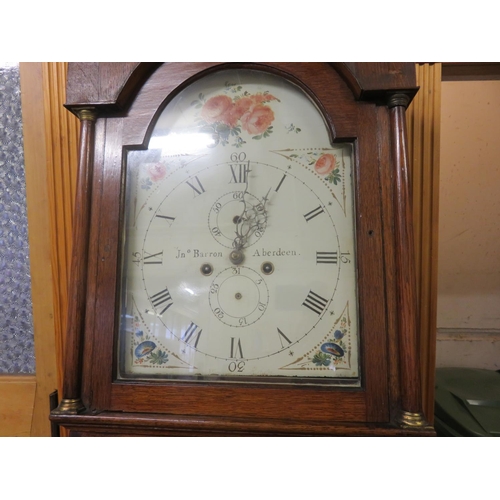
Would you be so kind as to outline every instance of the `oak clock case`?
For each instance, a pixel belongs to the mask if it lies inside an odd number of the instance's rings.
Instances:
[[[412,257],[411,213],[409,206],[403,111],[416,91],[414,66],[408,63],[268,63],[264,64],[172,63],[73,63],[69,65],[66,107],[80,117],[82,127],[62,400],[50,418],[74,436],[153,435],[433,435],[421,412]]]
[[[172,379],[251,382],[255,383],[326,384],[360,386],[359,370],[352,178],[352,143],[330,144],[326,122],[317,107],[300,88],[278,76],[261,71],[235,69],[216,72],[191,84],[171,100],[156,121],[147,150],[127,152],[124,245],[122,275],[122,298],[119,345],[119,379]]]

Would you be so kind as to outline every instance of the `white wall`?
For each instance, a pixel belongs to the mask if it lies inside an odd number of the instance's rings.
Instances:
[[[437,366],[472,366],[500,369],[500,81],[442,82],[442,102],[440,183],[438,285],[438,314],[437,319],[438,333]]]

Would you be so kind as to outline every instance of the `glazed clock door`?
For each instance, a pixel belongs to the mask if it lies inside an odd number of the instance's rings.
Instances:
[[[320,435],[419,434],[431,432],[421,414],[416,344],[411,255],[412,246],[404,145],[404,109],[416,91],[410,64],[299,63],[248,64],[182,63],[160,64],[77,63],[69,69],[68,107],[82,119],[80,170],[76,212],[72,281],[63,400],[51,418],[68,428],[72,435]]]
[[[208,380],[292,384],[303,383],[360,386],[353,196],[353,143],[331,144],[325,118],[303,90],[281,77],[258,70],[227,69],[201,78],[171,99],[155,123],[147,150],[128,151],[127,159],[124,244],[118,378],[139,380],[162,379]]]

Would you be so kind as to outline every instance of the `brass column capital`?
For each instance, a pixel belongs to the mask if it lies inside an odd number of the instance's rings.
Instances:
[[[398,106],[402,106],[406,109],[411,101],[411,97],[408,94],[400,92],[401,93],[394,93],[389,95],[387,101],[387,105],[390,109],[391,108]]]
[[[84,108],[76,110],[75,109],[75,113],[81,121],[90,121],[95,122],[97,118],[97,113],[95,109],[96,108]]]

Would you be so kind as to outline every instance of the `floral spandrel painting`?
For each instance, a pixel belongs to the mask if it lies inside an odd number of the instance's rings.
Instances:
[[[19,68],[18,63],[0,63],[0,374],[34,373],[35,369],[31,291],[25,185],[23,141]]]
[[[255,140],[268,137],[273,131],[273,123],[275,116],[272,108],[269,103],[278,99],[268,92],[252,94],[243,90],[241,86],[226,83],[229,94],[220,94],[207,99],[201,92],[197,99],[193,101],[192,105],[201,110],[199,115],[198,122],[202,127],[202,131],[212,133],[215,145],[220,144],[225,145],[230,144],[239,148],[246,144],[245,136]]]

